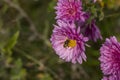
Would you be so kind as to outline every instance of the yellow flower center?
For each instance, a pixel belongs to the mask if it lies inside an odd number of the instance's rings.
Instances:
[[[67,47],[71,47],[72,48],[76,46],[77,45],[76,40],[68,39],[64,42],[64,45],[62,45],[66,48]]]

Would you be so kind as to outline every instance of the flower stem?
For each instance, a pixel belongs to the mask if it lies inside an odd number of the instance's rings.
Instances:
[[[113,13],[115,14],[111,14],[107,16],[104,17],[106,18],[115,17],[120,15],[120,13]]]

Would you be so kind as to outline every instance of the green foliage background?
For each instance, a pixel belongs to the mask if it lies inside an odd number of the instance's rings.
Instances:
[[[105,4],[103,9],[99,6],[98,8],[99,3],[94,4],[97,6],[89,6],[90,9],[93,14],[93,17],[96,17],[97,21],[97,24],[100,28],[103,39],[102,41],[99,40],[95,43],[91,41],[87,43],[92,46],[90,48],[86,48],[87,62],[84,62],[82,65],[78,64],[67,63],[61,60],[55,53],[51,46],[50,42],[49,41],[51,33],[52,35],[53,24],[55,24],[55,12],[54,7],[56,4],[57,0],[0,0],[0,80],[100,80],[102,77],[102,73],[100,69],[100,64],[98,60],[99,55],[100,57],[99,49],[101,45],[105,40],[106,37],[109,37],[115,35],[118,39],[120,42],[120,10],[119,6],[120,2],[119,0],[109,1],[111,0],[105,0]],[[96,12],[100,10],[98,9],[102,9],[98,16]],[[87,6],[84,7],[88,8]]]

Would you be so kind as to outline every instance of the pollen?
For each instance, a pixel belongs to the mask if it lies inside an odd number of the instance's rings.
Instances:
[[[64,47],[66,48],[67,47],[71,47],[72,48],[76,46],[77,45],[76,40],[68,39],[64,42]]]

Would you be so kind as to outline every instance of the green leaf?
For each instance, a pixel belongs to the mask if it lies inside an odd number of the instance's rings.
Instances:
[[[26,69],[25,69],[21,66],[23,66],[22,60],[20,58],[18,59],[14,62],[14,67],[11,71],[12,77],[11,75],[11,80],[25,80],[26,73]]]
[[[99,21],[100,21],[104,19],[104,13],[101,9],[99,17]]]
[[[97,17],[97,10],[94,5],[93,7],[92,5],[91,10],[92,16]]]
[[[11,40],[8,40],[7,44],[5,46],[3,51],[6,52],[11,53],[11,49],[14,47],[17,42],[17,40],[19,36],[19,31],[18,31],[9,39]]]

